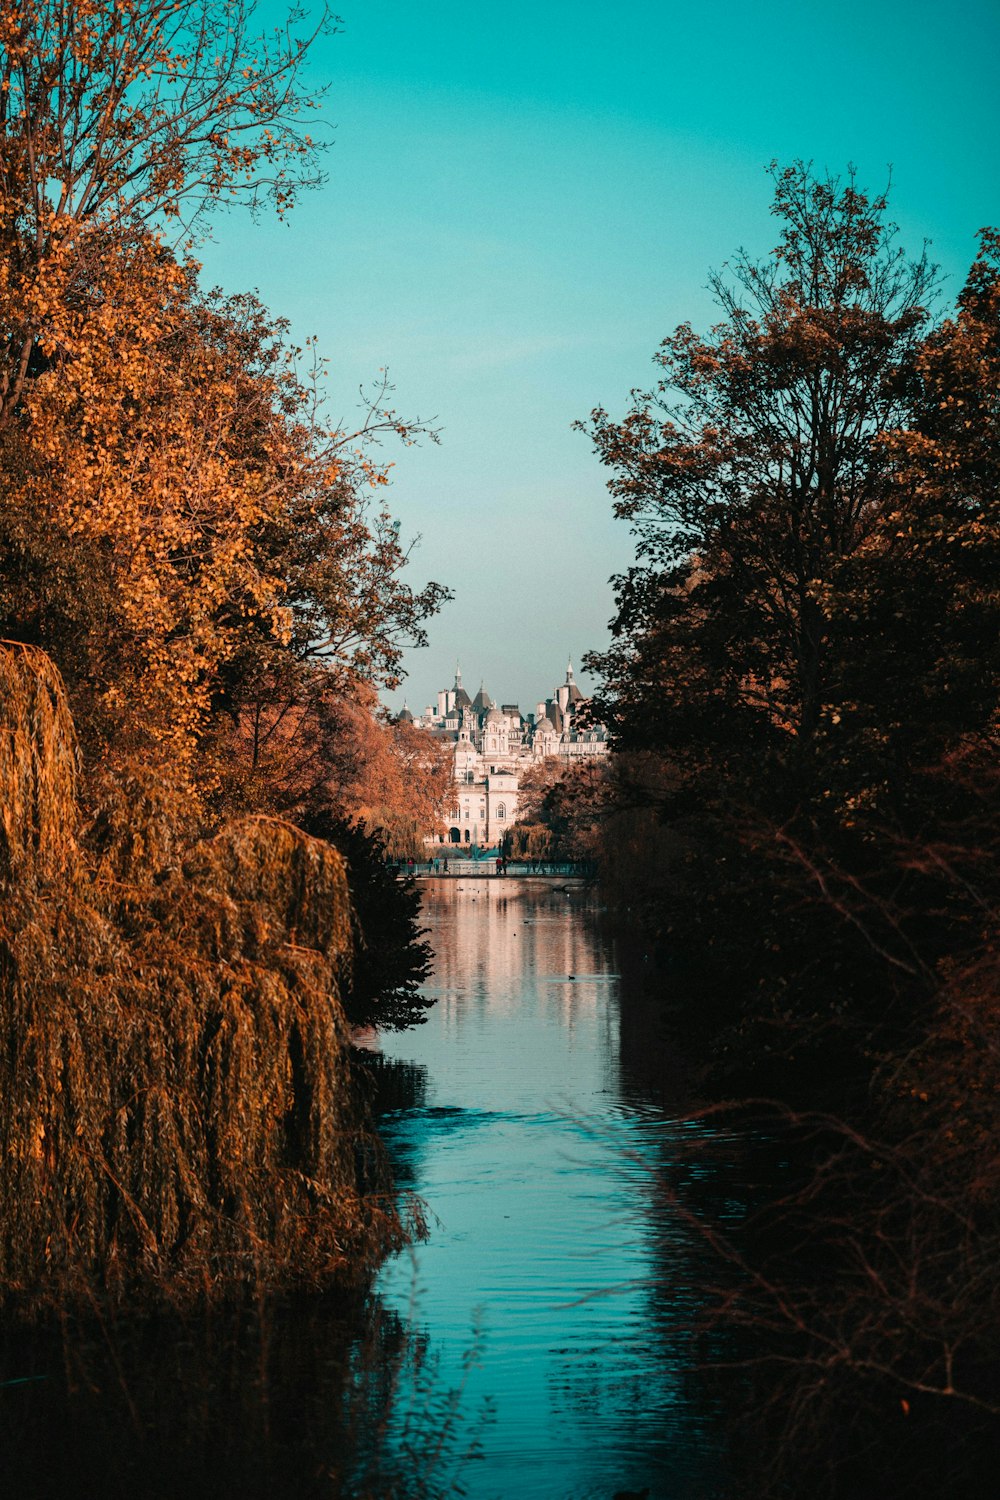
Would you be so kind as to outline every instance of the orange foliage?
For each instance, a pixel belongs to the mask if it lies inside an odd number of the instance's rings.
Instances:
[[[446,748],[425,730],[387,719],[371,686],[356,678],[341,686],[324,668],[312,667],[297,674],[295,696],[281,696],[274,690],[243,710],[235,731],[223,729],[216,755],[227,779],[227,797],[234,805],[275,807],[294,817],[329,808],[351,822],[365,821],[369,828],[383,827],[390,834],[398,819],[411,819],[422,834],[436,828],[451,787],[451,763]]]
[[[300,87],[299,74],[311,41],[327,19],[297,39],[289,29],[266,38],[253,37],[253,0],[138,0],[109,6],[101,0],[14,0],[0,8],[0,300],[4,355],[0,359],[0,423],[9,421],[37,358],[77,352],[77,315],[82,305],[114,313],[105,279],[109,249],[134,235],[173,226],[188,239],[205,214],[219,201],[270,199],[281,214],[301,187],[318,180],[316,142],[302,128],[301,116],[318,102]]]
[[[51,637],[56,620],[93,685],[84,711],[88,729],[108,745],[126,715],[131,745],[159,746],[175,765],[190,763],[210,705],[214,682],[249,619],[278,638],[289,629],[278,580],[261,565],[254,539],[282,501],[274,474],[299,456],[278,421],[271,419],[255,453],[243,445],[246,416],[240,382],[226,348],[216,346],[199,327],[189,301],[190,275],[145,241],[106,258],[104,307],[80,316],[72,353],[25,389],[18,426],[5,432],[0,457],[9,480],[8,526],[25,553],[41,529],[52,571],[37,593],[34,620],[24,618],[22,600],[10,600],[22,626]],[[258,392],[257,413],[267,409]]]

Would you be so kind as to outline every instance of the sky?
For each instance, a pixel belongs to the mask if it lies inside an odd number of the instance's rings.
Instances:
[[[433,577],[456,595],[429,626],[430,645],[405,657],[408,680],[386,703],[421,710],[461,665],[465,686],[529,709],[563,679],[567,660],[604,646],[614,605],[609,579],[633,557],[628,527],[613,517],[603,471],[586,436],[572,428],[597,405],[623,416],[631,389],[651,384],[656,346],[682,320],[707,329],[715,317],[706,279],[740,248],[762,257],[777,243],[766,164],[804,159],[837,173],[854,163],[862,186],[881,191],[892,169],[891,215],[914,252],[928,239],[952,301],[975,254],[977,229],[1000,220],[1000,1],[843,0],[837,5],[771,0],[635,0],[620,11],[594,0],[510,0],[502,7],[443,0],[341,0],[342,30],[313,49],[309,80],[330,85],[322,112],[328,182],[303,197],[286,223],[227,214],[201,251],[205,280],[234,292],[255,287],[273,313],[290,319],[296,342],[313,335],[327,361],[330,415],[353,422],[360,390],[387,368],[401,414],[435,420],[442,441],[384,453],[395,462],[390,503],[414,549],[409,574],[414,586]],[[267,0],[257,8],[266,22],[284,11]]]

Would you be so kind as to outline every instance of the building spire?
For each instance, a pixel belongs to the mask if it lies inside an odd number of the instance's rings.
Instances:
[[[566,679],[567,683],[573,683],[573,670],[571,656],[567,663],[567,672]]]
[[[462,676],[459,662],[456,660],[455,687],[456,691],[462,687]]]

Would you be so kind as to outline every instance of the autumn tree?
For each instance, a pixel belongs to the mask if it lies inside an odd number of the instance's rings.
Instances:
[[[410,443],[427,428],[396,416],[386,375],[366,394],[357,426],[342,431],[323,419],[321,366],[312,347],[298,350],[255,298],[202,293],[189,246],[212,205],[243,200],[287,210],[296,188],[316,179],[316,147],[301,126],[310,103],[298,81],[309,43],[289,30],[254,41],[252,7],[161,3],[121,7],[28,5],[5,10],[0,35],[6,156],[0,174],[0,233],[8,241],[0,304],[8,360],[0,439],[5,504],[0,519],[0,628],[5,637],[49,652],[65,682],[83,754],[82,794],[98,859],[134,824],[149,858],[171,862],[178,848],[234,813],[326,814],[356,821],[374,806],[402,800],[412,757],[377,708],[377,690],[397,683],[402,649],[423,640],[424,623],[447,594],[435,583],[416,590],[403,577],[409,554],[384,500],[388,468],[376,446],[386,434]]]
[[[446,747],[426,730],[392,720],[381,706],[372,684],[361,677],[343,677],[319,664],[311,664],[268,698],[256,695],[235,724],[224,722],[220,731],[228,760],[229,797],[248,806],[273,805],[289,815],[309,817],[323,810],[382,829],[391,857],[417,855],[424,837],[437,831],[451,787],[451,760]]]
[[[269,36],[256,36],[253,0],[138,0],[110,5],[100,0],[12,0],[0,15],[0,423],[8,423],[31,374],[81,351],[81,317],[111,303],[106,271],[125,245],[150,234],[189,244],[215,206],[242,201],[253,207],[268,202],[284,214],[299,189],[319,181],[318,146],[304,126],[317,101],[302,84],[303,67],[311,41],[331,23],[324,9],[310,26],[297,11]]]
[[[0,528],[0,612],[7,634],[53,651],[68,681],[84,743],[96,758],[161,746],[165,758],[211,785],[213,746],[229,764],[220,731],[242,715],[270,713],[270,723],[316,710],[323,700],[391,682],[403,643],[414,640],[444,592],[433,585],[417,594],[399,577],[406,556],[380,505],[370,519],[372,474],[344,453],[344,437],[321,429],[313,418],[311,389],[299,379],[293,356],[253,299],[202,302],[192,273],[145,240],[121,266],[114,313],[98,320],[77,359],[31,383],[22,398],[20,420],[0,438],[8,501]]]
[[[41,644],[54,653],[67,679],[81,733],[90,759],[164,748],[165,757],[190,769],[221,664],[231,657],[246,620],[277,634],[286,629],[273,576],[261,565],[251,542],[277,504],[273,488],[261,483],[259,455],[241,451],[241,428],[246,414],[233,373],[201,332],[193,306],[193,277],[147,239],[118,260],[105,285],[115,292],[112,310],[81,325],[90,335],[64,370],[46,372],[23,393],[18,421],[5,430],[0,451],[7,483],[0,596],[7,635]]]
[[[274,815],[277,787],[251,807],[234,794],[229,765],[263,687],[271,690],[272,716],[309,712],[326,692],[374,695],[443,593],[433,585],[416,593],[399,577],[407,556],[377,495],[386,476],[367,445],[384,430],[412,436],[377,395],[355,434],[329,430],[320,418],[310,377],[255,299],[201,295],[189,249],[201,215],[222,200],[272,196],[280,213],[313,171],[314,147],[297,118],[307,103],[297,82],[309,40],[250,43],[251,6],[194,0],[131,0],[116,6],[25,0],[0,14],[0,631],[0,1009],[5,1035],[0,1202],[0,1299],[25,1311],[121,1299],[179,1303],[364,1278],[406,1234],[352,1069],[349,1012],[378,1015],[376,983],[389,982],[387,1024],[418,1020],[426,952],[416,940],[413,894],[382,885],[383,929],[362,930],[357,917],[383,864],[357,828],[354,881],[329,829],[316,837]],[[396,945],[362,986],[351,991],[352,955],[380,937]]]
[[[911,261],[897,245],[885,198],[799,165],[773,172],[780,235],[770,259],[759,263],[743,253],[712,281],[724,318],[706,338],[684,325],[661,345],[656,390],[634,394],[632,409],[620,423],[598,408],[589,425],[619,512],[638,536],[636,564],[617,584],[613,647],[591,663],[605,678],[597,709],[612,727],[618,749],[664,755],[670,774],[651,777],[649,792],[679,848],[674,894],[660,909],[657,931],[707,989],[698,1018],[735,1059],[773,1058],[776,1034],[798,1058],[818,1041],[858,1057],[871,1044],[870,1026],[906,1023],[909,1005],[844,1007],[841,978],[867,967],[865,924],[801,911],[802,870],[783,855],[831,839],[858,879],[869,874],[861,807],[900,795],[900,757],[917,770],[898,716],[893,730],[878,633],[851,629],[865,615],[882,619],[900,608],[888,548],[903,502],[895,435],[908,427],[914,373],[927,331],[936,277],[924,254]],[[788,970],[801,976],[801,996],[789,1000]],[[983,704],[961,708],[968,729]],[[736,985],[722,977],[734,967],[744,978]]]
[[[548,760],[531,767],[519,781],[518,821],[510,831],[508,843],[512,855],[587,862],[596,856],[602,840],[604,819],[610,801],[608,771],[603,762],[588,760],[568,765]]]

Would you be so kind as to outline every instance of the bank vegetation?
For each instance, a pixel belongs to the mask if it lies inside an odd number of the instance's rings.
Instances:
[[[253,5],[201,0],[137,0],[127,5],[18,0],[0,13],[0,935],[3,1154],[0,1169],[0,1302],[23,1311],[75,1302],[209,1299],[261,1287],[357,1283],[407,1234],[349,1057],[352,1025],[411,1025],[423,1016],[418,987],[428,968],[414,893],[384,874],[385,841],[408,811],[432,817],[446,783],[434,746],[388,721],[377,701],[448,591],[406,582],[407,550],[385,502],[388,469],[379,444],[435,436],[425,423],[400,418],[381,375],[346,432],[323,418],[321,361],[312,345],[299,349],[255,297],[204,289],[195,252],[209,214],[224,205],[288,214],[299,191],[322,182],[322,148],[307,126],[320,101],[304,86],[310,45],[332,20],[292,14],[286,26],[259,36]]]
[[[615,750],[601,823],[608,897],[648,951],[664,1013],[698,1066],[703,1098],[753,1129],[730,1186],[745,1222],[700,1220],[721,1255],[712,1357],[739,1369],[735,1458],[748,1495],[988,1495],[1000,1422],[1000,1064],[997,960],[1000,658],[1000,238],[987,229],[956,305],[947,311],[931,261],[900,248],[885,198],[801,164],[773,169],[776,249],[761,262],[741,253],[712,281],[721,320],[706,336],[683,324],[659,346],[654,387],[634,392],[623,420],[598,407],[585,425],[608,472],[616,510],[636,535],[635,564],[617,580],[612,646],[588,662],[603,682],[593,711],[612,731]]]

